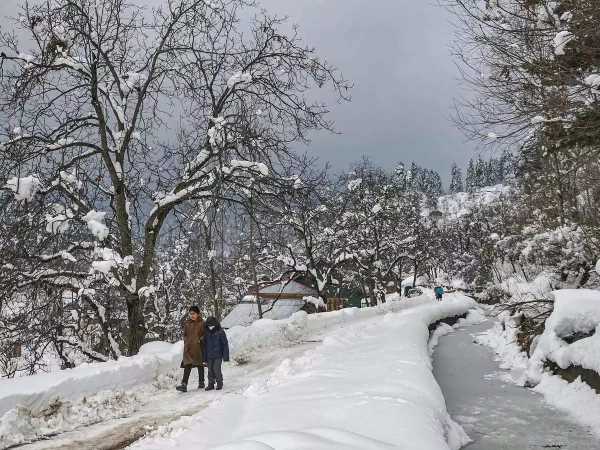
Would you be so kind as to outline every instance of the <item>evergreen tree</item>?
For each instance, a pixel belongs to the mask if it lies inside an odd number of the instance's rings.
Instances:
[[[475,164],[473,160],[474,159],[470,159],[468,164],[466,177],[465,181],[466,187],[467,192],[472,192],[476,189],[475,170]]]
[[[451,170],[451,179],[449,188],[449,192],[452,194],[460,192],[463,192],[464,189],[462,175],[462,170],[458,167],[456,163],[453,163]]]

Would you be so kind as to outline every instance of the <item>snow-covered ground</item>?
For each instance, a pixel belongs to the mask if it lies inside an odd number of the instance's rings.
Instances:
[[[177,369],[182,344],[153,343],[145,347],[140,355],[130,358],[123,358],[116,362],[85,365],[71,370],[0,382],[0,446],[11,445],[34,440],[38,437],[70,432],[68,436],[38,444],[33,448],[67,448],[69,442],[74,442],[86,434],[94,433],[102,440],[111,433],[111,429],[137,430],[156,426],[203,408],[213,400],[215,396],[178,397],[172,388],[180,374]],[[323,348],[330,348],[328,333],[343,333],[346,329],[352,335],[365,323],[379,324],[385,314],[401,311],[422,311],[429,318],[467,308],[473,304],[463,296],[441,306],[431,302],[431,298],[426,295],[415,299],[389,302],[376,308],[350,309],[309,316],[302,312],[284,320],[261,320],[249,327],[237,327],[228,331],[233,359],[240,363],[226,365],[225,374],[229,396],[246,397],[251,382],[264,382],[267,373],[285,370],[285,365],[297,359],[302,362],[307,357],[299,355],[318,344],[314,340],[324,339]],[[57,447],[53,446],[53,441],[62,443]]]
[[[413,307],[395,312],[388,305],[387,314],[349,323],[342,327],[332,327],[320,336],[321,342],[312,349],[292,358],[283,359],[269,376],[251,380],[243,392],[227,394],[197,414],[160,428],[134,445],[133,449],[202,449],[207,448],[232,449],[377,449],[392,448],[422,450],[459,449],[469,439],[447,413],[443,396],[433,374],[428,346],[429,324],[447,316],[461,315],[474,306],[473,301],[459,294],[451,295],[441,303],[426,301],[410,302]]]
[[[510,370],[510,379],[518,385],[535,384],[534,391],[541,393],[549,404],[568,414],[579,422],[590,427],[600,437],[600,396],[584,382],[578,379],[570,383],[544,369],[543,363],[547,360],[557,363],[560,367],[565,368],[574,365],[598,371],[600,367],[600,354],[598,342],[598,333],[570,344],[561,339],[578,332],[584,333],[600,329],[600,292],[582,289],[554,291],[551,295],[555,298],[555,309],[547,321],[544,333],[533,343],[531,359],[521,350],[517,343],[517,335],[518,329],[515,320],[505,313],[500,316],[500,320],[488,331],[476,337],[478,342],[489,346],[497,353],[503,369]]]

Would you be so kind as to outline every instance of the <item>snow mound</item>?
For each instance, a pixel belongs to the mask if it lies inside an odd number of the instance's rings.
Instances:
[[[551,294],[555,300],[553,312],[546,322],[544,333],[539,337],[530,361],[528,376],[531,381],[536,384],[540,382],[544,367],[544,361],[553,361],[560,367],[565,369],[571,366],[578,366],[600,373],[600,291],[584,289],[567,289],[555,291]],[[563,339],[576,334],[586,335],[595,332],[589,337],[585,337],[570,344]]]
[[[176,344],[160,343],[147,344],[147,350],[133,357],[122,357],[118,360],[100,363],[83,364],[77,368],[12,379],[5,379],[0,381],[0,424],[5,420],[4,415],[16,407],[26,408],[36,414],[45,409],[58,398],[62,401],[76,400],[87,395],[106,390],[125,389],[152,382],[158,374],[165,372],[179,364],[183,347],[182,342]],[[151,350],[160,346],[164,351],[159,352]]]

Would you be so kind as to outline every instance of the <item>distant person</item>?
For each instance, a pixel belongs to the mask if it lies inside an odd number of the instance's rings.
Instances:
[[[207,391],[214,390],[216,381],[216,390],[221,390],[223,387],[223,378],[221,365],[223,361],[229,361],[229,347],[227,337],[225,332],[218,321],[215,317],[209,317],[206,322],[206,330],[204,340],[204,360],[208,368],[208,384],[206,388]]]
[[[181,367],[184,371],[182,382],[176,389],[181,392],[187,392],[187,387],[190,375],[193,367],[198,368],[199,385],[198,389],[204,388],[203,346],[204,330],[204,324],[199,309],[196,305],[189,308],[189,316],[184,325],[184,343],[183,358],[181,363]]]
[[[439,286],[436,286],[434,289],[436,300],[441,301],[444,293],[444,291],[443,287]]]

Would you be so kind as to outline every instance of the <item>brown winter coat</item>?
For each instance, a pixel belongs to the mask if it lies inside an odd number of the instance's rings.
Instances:
[[[184,325],[184,346],[183,357],[181,367],[195,367],[202,366],[203,362],[203,347],[204,325],[203,321],[200,317],[197,321],[187,320]]]

